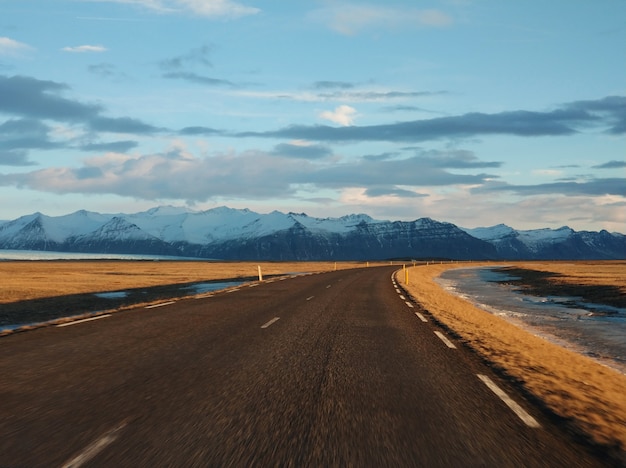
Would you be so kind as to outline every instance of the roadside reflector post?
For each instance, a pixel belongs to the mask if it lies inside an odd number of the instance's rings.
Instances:
[[[405,284],[408,285],[409,283],[409,273],[408,269],[405,268]]]
[[[262,280],[263,282],[262,270],[261,272],[261,267],[262,266],[258,265],[258,275],[260,283]]]
[[[335,262],[334,265],[334,269],[336,272],[337,268],[337,262]]]

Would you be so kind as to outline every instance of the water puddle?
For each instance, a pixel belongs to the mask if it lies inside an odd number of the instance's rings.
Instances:
[[[448,269],[438,280],[439,284],[447,290],[464,298],[482,309],[507,320],[555,343],[590,357],[621,372],[626,374],[626,309],[602,304],[586,303],[578,296],[534,296],[523,293],[520,288],[503,282],[515,279],[512,275],[486,268]]]
[[[183,290],[187,291],[191,291],[191,294],[202,294],[219,290],[238,286],[243,284],[247,281],[229,281],[225,282],[216,282],[196,283],[192,285],[184,287]]]
[[[129,295],[127,291],[112,291],[114,292],[108,292],[96,293],[93,295],[99,298],[110,299],[118,299],[125,298]]]

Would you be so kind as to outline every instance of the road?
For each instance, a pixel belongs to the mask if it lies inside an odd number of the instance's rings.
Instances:
[[[416,316],[417,309],[392,282],[393,266],[323,273],[247,285],[200,299],[184,299],[153,308],[139,308],[63,327],[50,327],[0,338],[0,467],[312,466],[442,466],[553,467],[604,466],[596,458],[497,377],[471,353],[436,326],[426,312]]]

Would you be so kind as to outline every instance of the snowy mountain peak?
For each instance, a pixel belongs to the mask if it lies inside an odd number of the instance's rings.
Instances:
[[[193,211],[183,207],[162,206],[134,214],[103,214],[81,210],[67,215],[51,217],[38,212],[12,221],[0,222],[0,249],[58,250],[72,252],[161,254],[203,258],[290,260],[412,258],[423,257],[490,259],[586,259],[605,258],[620,259],[626,257],[626,235],[605,232],[577,232],[566,226],[556,229],[542,229],[519,231],[503,224],[485,228],[461,229],[450,223],[423,218],[413,221],[381,221],[364,214],[352,214],[336,218],[316,218],[303,213],[273,211],[267,214],[261,214],[245,209],[235,209],[223,206],[204,211]]]
[[[518,232],[514,230],[514,229],[504,224],[500,224],[493,226],[489,227],[467,228],[461,228],[466,232],[476,238],[487,241],[493,241],[514,235]]]
[[[352,223],[357,224],[361,222],[371,223],[374,222],[378,222],[369,216],[370,215],[359,213],[361,214],[353,214],[345,215],[338,219],[347,223]]]
[[[547,228],[531,230],[524,230],[518,231],[518,238],[528,245],[534,246],[539,244],[560,242],[572,235],[574,232],[571,228],[564,226],[557,229],[553,229]]]
[[[152,208],[143,213],[137,213],[140,214],[145,214],[149,216],[167,216],[183,214],[189,213],[191,211],[187,208],[183,207],[179,207],[168,205],[164,206],[160,206]]]

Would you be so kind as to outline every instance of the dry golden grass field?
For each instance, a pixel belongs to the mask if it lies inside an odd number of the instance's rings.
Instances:
[[[446,269],[470,266],[466,264],[432,264],[409,267],[410,284],[404,285],[404,275],[399,271],[398,280],[423,308],[498,371],[523,389],[526,394],[558,416],[574,431],[616,452],[623,458],[626,451],[626,376],[583,356],[555,345],[477,307],[465,300],[445,292],[434,280]],[[85,293],[155,287],[227,279],[256,279],[260,265],[264,276],[364,267],[365,263],[322,262],[318,263],[248,263],[117,261],[29,261],[23,262],[0,262],[0,309],[22,312],[26,303],[34,310],[60,296],[77,298],[68,307],[85,300]],[[626,295],[626,262],[508,262],[506,266],[523,275],[525,283],[534,293],[583,292],[586,297],[622,305]],[[472,263],[471,266],[505,266],[497,263]],[[167,290],[167,295],[181,291],[175,287]]]
[[[367,263],[340,262],[301,262],[295,263],[267,262],[261,263],[239,262],[169,261],[12,261],[0,263],[0,336],[83,317],[96,313],[113,312],[175,298],[204,295],[196,292],[194,285],[201,283],[233,281],[257,281],[259,266],[265,280],[273,276],[297,273],[316,272],[367,266]],[[119,292],[113,296],[93,293]]]
[[[462,298],[446,293],[434,280],[446,269],[468,266],[461,264],[434,264],[409,268],[409,284],[405,285],[405,275],[398,274],[398,280],[421,306],[496,369],[520,386],[529,397],[538,401],[559,417],[574,431],[587,437],[624,457],[626,449],[626,376],[591,359],[547,341],[475,306]],[[593,288],[609,292],[622,303],[626,295],[626,262],[580,262],[572,263],[550,262],[507,263],[514,269],[554,273],[558,275],[539,275],[546,291],[555,292],[560,284],[566,292],[582,288],[598,301],[598,295],[593,293]],[[535,284],[534,291],[539,292],[539,284]],[[491,263],[484,266],[499,266]]]
[[[352,262],[274,262],[268,263],[234,262],[172,261],[9,261],[0,263],[0,304],[63,295],[120,290],[161,285],[169,285],[225,279],[257,278],[259,265],[264,276],[303,272],[316,272],[359,267],[367,264]]]

